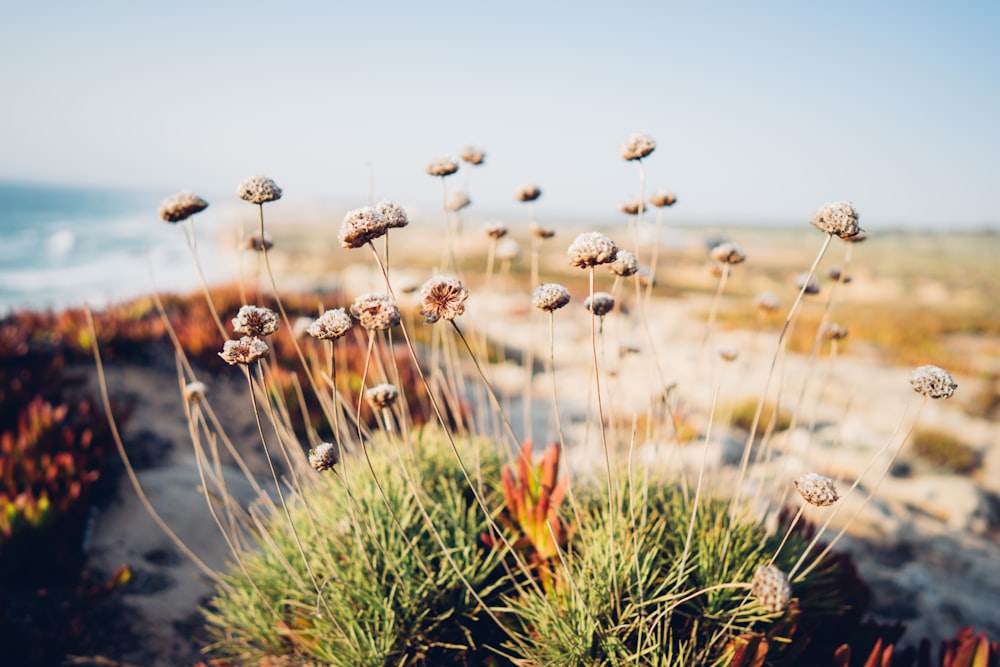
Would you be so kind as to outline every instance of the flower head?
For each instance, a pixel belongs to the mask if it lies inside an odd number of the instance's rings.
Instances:
[[[721,358],[725,361],[730,362],[735,360],[738,356],[738,349],[735,347],[730,345],[726,345],[719,348],[718,352]]]
[[[642,159],[652,153],[656,147],[655,141],[647,135],[640,133],[632,133],[621,146],[621,155],[624,160],[629,161]]]
[[[531,232],[533,237],[540,240],[551,238],[556,234],[554,228],[542,227],[532,222],[531,227]]]
[[[516,201],[523,202],[531,202],[536,200],[541,196],[542,192],[538,186],[534,184],[522,184],[516,189],[514,197]]]
[[[333,469],[338,462],[338,453],[335,445],[327,442],[323,442],[314,449],[310,450],[308,456],[310,464],[313,468],[319,472]]]
[[[381,201],[375,205],[375,211],[385,219],[389,228],[401,228],[408,225],[408,217],[406,212],[398,203],[390,201]]]
[[[673,193],[664,190],[658,189],[649,196],[649,203],[657,207],[669,207],[676,203],[677,199]]]
[[[159,211],[159,217],[167,222],[174,223],[184,220],[208,207],[208,202],[188,191],[182,191],[164,200],[161,204]]]
[[[644,202],[639,198],[623,202],[618,204],[618,211],[627,215],[636,215],[644,210]]]
[[[570,292],[563,286],[557,283],[546,283],[538,286],[534,289],[532,300],[535,307],[547,312],[552,312],[563,307],[569,303],[571,298]]]
[[[496,257],[501,260],[506,261],[513,261],[519,259],[522,253],[521,246],[517,240],[510,238],[504,238],[496,245]]]
[[[339,234],[339,239],[342,247],[350,249],[362,247],[371,241],[384,235],[389,228],[388,221],[373,207],[368,206],[350,211],[346,214],[341,226]]]
[[[243,305],[232,320],[233,331],[250,336],[261,337],[269,335],[277,331],[278,327],[278,318],[275,312],[267,308],[250,305]]]
[[[208,388],[205,383],[198,381],[193,381],[188,383],[187,383],[184,389],[184,396],[187,402],[194,402],[204,399],[206,393]]]
[[[471,146],[467,146],[462,151],[460,156],[462,160],[474,166],[481,165],[485,159],[485,153],[481,149]]]
[[[594,292],[592,299],[589,295],[584,303],[585,308],[592,311],[597,317],[602,317],[612,311],[616,302],[610,293],[604,292]]]
[[[607,265],[611,272],[618,276],[624,277],[628,277],[636,274],[639,269],[637,260],[635,256],[632,252],[624,250],[619,250],[614,261]]]
[[[805,295],[814,295],[820,293],[820,285],[814,276],[807,272],[797,276],[794,282],[795,286],[801,290],[803,290]]]
[[[832,479],[823,475],[812,472],[800,477],[793,482],[796,488],[804,500],[809,504],[820,507],[830,506],[838,501],[840,496]]]
[[[265,231],[262,236],[259,232],[247,238],[244,244],[244,249],[259,252],[270,250],[274,244],[271,234]]]
[[[930,365],[924,365],[913,370],[910,377],[910,382],[915,391],[927,397],[935,399],[942,398],[951,398],[957,386],[948,372],[938,366]]]
[[[237,193],[240,198],[254,204],[261,204],[280,199],[282,195],[282,191],[273,180],[262,175],[255,175],[242,182],[237,189]]]
[[[751,591],[761,605],[768,611],[772,613],[780,612],[786,609],[791,599],[791,586],[786,574],[773,565],[760,566],[756,571],[752,580]]]
[[[400,310],[390,295],[381,293],[369,293],[357,297],[350,310],[353,317],[367,330],[385,330],[397,326],[400,321]]]
[[[488,237],[495,240],[506,236],[508,232],[508,228],[504,223],[497,221],[490,221],[484,224],[484,230],[487,236]]]
[[[464,303],[469,294],[468,289],[464,287],[460,281],[454,278],[442,276],[435,276],[428,280],[421,289],[420,294],[422,304],[419,314],[425,317],[426,323],[431,324],[441,320],[452,321],[456,317],[464,313],[465,308]]]
[[[457,161],[450,157],[445,156],[434,160],[425,168],[426,173],[435,176],[445,177],[456,172],[459,166]]]
[[[471,200],[466,193],[459,191],[455,191],[448,193],[445,203],[445,208],[449,211],[456,212],[467,207],[471,204]]]
[[[323,340],[335,340],[345,335],[351,327],[353,323],[351,318],[344,308],[339,308],[325,311],[322,315],[310,324],[306,331],[312,337]]]
[[[728,242],[724,242],[714,246],[711,250],[711,256],[713,260],[721,264],[728,264],[733,265],[745,261],[746,256],[742,249],[734,243]]]
[[[612,240],[605,235],[598,232],[589,232],[578,235],[568,248],[567,253],[570,265],[582,268],[588,268],[594,266],[613,262],[617,255],[618,249]]]
[[[259,338],[247,336],[243,336],[238,340],[227,340],[224,344],[223,351],[219,353],[219,356],[230,365],[242,364],[246,365],[268,355],[270,349],[265,342]]]
[[[852,282],[851,276],[844,274],[839,267],[831,267],[826,270],[826,277],[833,281],[845,284]]]
[[[780,301],[778,297],[771,292],[761,292],[755,297],[754,302],[755,307],[762,313],[768,314],[777,311],[780,307]]]
[[[399,397],[399,391],[394,385],[385,383],[378,385],[369,389],[365,392],[365,398],[369,405],[374,409],[391,407]]]
[[[847,337],[849,332],[847,328],[843,327],[836,323],[830,322],[825,322],[820,329],[820,335],[823,340],[841,340]]]
[[[859,217],[851,202],[847,201],[838,202],[825,204],[818,209],[811,220],[812,225],[823,232],[836,235],[843,239],[852,237],[861,232],[858,222]]]

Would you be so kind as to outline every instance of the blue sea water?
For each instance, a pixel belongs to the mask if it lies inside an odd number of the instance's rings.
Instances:
[[[198,286],[193,260],[182,229],[159,220],[157,213],[161,201],[167,194],[0,182],[0,315],[15,309],[54,309],[87,304],[99,309],[114,302],[158,291],[188,291]],[[199,255],[215,250],[219,218],[209,208],[194,221],[209,234],[198,233]],[[211,266],[207,267],[210,280],[223,280],[227,277]]]

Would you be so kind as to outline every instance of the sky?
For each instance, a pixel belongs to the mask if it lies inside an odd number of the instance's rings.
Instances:
[[[675,192],[679,201],[669,214],[680,222],[804,224],[825,201],[852,200],[865,227],[1000,228],[996,196],[1000,172],[1000,2],[845,1],[837,2],[379,2],[93,2],[9,2],[0,25],[0,179],[174,192],[188,188],[210,200],[235,198],[236,184],[255,173],[270,175],[295,203],[350,207],[368,203],[370,173],[374,195],[428,212],[440,207],[440,184],[422,171],[431,160],[475,144],[487,153],[485,165],[448,177],[449,188],[467,190],[473,202],[470,214],[516,219],[525,209],[512,198],[517,185],[535,182],[544,192],[535,209],[538,220],[619,222],[618,203],[641,194],[637,165],[621,160],[618,149],[630,132],[645,132],[657,141],[657,150],[645,160],[645,194],[658,187]]]

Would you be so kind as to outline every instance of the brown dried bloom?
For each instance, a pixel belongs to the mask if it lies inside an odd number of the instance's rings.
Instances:
[[[470,293],[458,279],[442,276],[435,276],[428,280],[421,289],[420,295],[422,304],[419,314],[425,317],[425,322],[431,324],[441,320],[452,321],[456,317],[464,313],[465,308],[464,303]]]
[[[657,207],[668,207],[674,205],[677,200],[676,196],[672,193],[661,189],[657,189],[649,196],[649,203]]]
[[[860,243],[865,241],[869,238],[867,233],[864,231],[860,231],[853,236],[848,237],[843,240],[852,243]]]
[[[314,449],[310,450],[308,456],[310,464],[313,468],[319,472],[333,469],[338,462],[338,452],[335,445],[327,442],[323,442]]]
[[[457,161],[450,157],[445,156],[437,159],[433,161],[426,167],[425,171],[430,175],[444,177],[452,174],[457,171],[459,166]]]
[[[556,283],[546,283],[539,286],[534,289],[532,300],[535,307],[547,312],[552,312],[563,307],[569,303],[571,298],[570,292],[563,285]]]
[[[487,236],[492,239],[499,239],[505,236],[508,232],[507,226],[498,221],[491,221],[484,224],[484,229]]]
[[[840,496],[832,479],[823,475],[812,472],[800,477],[793,482],[799,493],[806,502],[817,507],[824,507],[832,505],[839,500]]]
[[[647,135],[640,133],[633,133],[626,139],[621,148],[621,157],[627,161],[639,160],[649,155],[655,150],[656,146],[655,141]]]
[[[840,282],[844,284],[850,283],[853,279],[848,275],[844,275],[839,267],[831,267],[826,270],[826,275],[830,280]]]
[[[718,349],[719,354],[722,359],[728,362],[734,361],[738,356],[738,349],[732,346],[728,345],[727,346],[723,346]]]
[[[771,292],[761,292],[754,298],[754,304],[757,309],[763,313],[771,313],[777,311],[780,307],[780,301],[778,297]]]
[[[618,210],[622,213],[629,215],[636,215],[645,209],[641,199],[634,199],[629,201],[618,203]]]
[[[938,366],[930,365],[924,365],[913,370],[910,377],[910,382],[915,391],[927,397],[935,399],[942,398],[951,398],[957,386],[948,372]]]
[[[244,245],[244,249],[258,252],[262,252],[266,250],[270,250],[274,244],[271,234],[265,231],[262,237],[259,232],[248,237]]]
[[[277,331],[278,327],[278,317],[276,313],[268,308],[249,305],[243,305],[232,320],[233,331],[250,336],[261,337],[269,335]]]
[[[350,310],[352,316],[367,330],[386,330],[398,325],[400,321],[400,313],[398,307],[389,294],[375,293],[369,293],[357,297]]]
[[[389,228],[401,228],[408,225],[408,217],[406,212],[398,203],[390,201],[381,201],[375,205],[375,211],[384,217]]]
[[[516,201],[525,202],[531,202],[536,200],[541,196],[542,192],[539,187],[533,184],[522,184],[516,189],[514,197]]]
[[[187,383],[184,389],[184,396],[186,401],[193,402],[203,400],[207,391],[207,386],[205,383],[198,381],[194,381]]]
[[[811,220],[811,225],[824,232],[836,235],[843,239],[853,237],[862,231],[858,224],[858,215],[851,202],[847,201],[838,202],[825,204],[818,209]]]
[[[462,150],[461,155],[462,160],[472,165],[477,166],[483,163],[485,159],[485,153],[480,149],[472,146],[468,146]]]
[[[711,256],[713,260],[721,264],[727,264],[734,265],[745,261],[746,256],[742,249],[734,243],[728,242],[724,242],[714,246],[711,250]]]
[[[343,307],[325,311],[322,315],[310,324],[306,331],[312,337],[323,340],[335,340],[345,335],[352,326],[352,320],[350,316]]]
[[[612,311],[616,302],[610,293],[604,292],[595,292],[592,298],[588,296],[584,303],[585,308],[592,311],[597,317],[602,317]]]
[[[806,272],[797,276],[794,282],[795,286],[800,289],[804,289],[804,294],[809,295],[814,295],[820,293],[820,287],[818,282],[814,276]]]
[[[505,238],[498,243],[496,249],[496,257],[501,260],[508,261],[514,261],[521,257],[522,251],[520,243],[514,239],[510,238]]]
[[[368,206],[350,211],[346,214],[339,232],[339,239],[342,247],[350,249],[362,247],[371,241],[384,235],[389,227],[388,221],[373,207]]]
[[[367,402],[373,410],[380,408],[389,408],[395,403],[399,396],[399,392],[394,385],[385,383],[378,385],[369,389],[365,392],[365,397]]]
[[[635,256],[632,252],[624,250],[619,250],[614,261],[608,265],[609,270],[616,275],[623,277],[627,277],[637,274],[639,269],[637,260]]]
[[[273,180],[262,175],[256,175],[245,180],[238,186],[237,193],[240,198],[254,204],[263,205],[261,204],[280,199],[282,195],[282,191]]]
[[[838,323],[827,322],[823,324],[820,330],[820,335],[823,340],[842,340],[848,336],[848,329],[845,327],[841,327]]]
[[[446,198],[445,205],[446,210],[453,212],[456,212],[467,207],[472,203],[468,195],[460,191],[449,192]]]
[[[542,240],[552,238],[555,234],[555,230],[552,228],[542,227],[532,222],[531,227],[531,232],[533,237]]]
[[[786,574],[773,565],[761,566],[756,570],[752,582],[751,591],[761,605],[768,611],[772,613],[780,612],[786,609],[791,599],[791,585]]]
[[[270,349],[265,342],[259,338],[247,336],[243,336],[238,340],[229,340],[225,341],[223,351],[219,353],[219,356],[230,365],[242,364],[246,365],[268,355]]]
[[[161,204],[159,211],[159,217],[165,221],[171,223],[175,223],[184,220],[208,207],[208,202],[188,191],[182,191],[164,200]]]
[[[598,265],[613,262],[617,255],[618,249],[612,240],[605,235],[598,232],[589,232],[578,235],[569,247],[567,253],[570,265],[582,268],[587,268]]]

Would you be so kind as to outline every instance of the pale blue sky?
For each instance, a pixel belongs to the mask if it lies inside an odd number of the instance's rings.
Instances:
[[[0,25],[0,179],[148,188],[164,194],[189,188],[213,200],[229,198],[243,178],[262,171],[284,187],[288,200],[365,204],[368,160],[374,165],[376,195],[429,211],[439,204],[439,185],[422,170],[431,159],[473,143],[487,150],[487,164],[474,172],[469,188],[478,215],[524,216],[511,197],[518,183],[535,181],[544,191],[535,211],[541,220],[618,221],[617,203],[639,193],[635,166],[619,160],[619,145],[631,131],[648,132],[659,144],[647,163],[648,191],[657,185],[677,192],[676,220],[690,222],[805,222],[824,201],[852,199],[868,228],[907,225],[1000,226],[995,197],[1000,177],[1000,2],[622,2],[618,3],[430,2],[143,3],[145,2],[9,2]],[[448,182],[462,187],[468,167]]]

